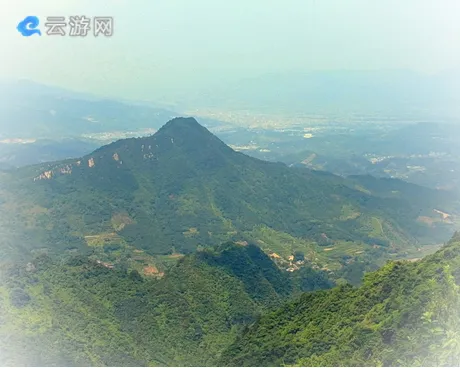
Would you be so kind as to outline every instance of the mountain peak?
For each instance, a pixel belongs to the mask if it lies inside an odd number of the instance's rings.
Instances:
[[[234,151],[202,125],[193,117],[175,117],[162,126],[154,135],[142,137],[122,139],[97,149],[91,155],[98,154],[101,152],[108,152],[111,156],[114,150],[137,150],[137,146],[141,147],[143,155],[156,156],[165,152],[173,150],[184,150],[203,151],[203,154],[210,155],[209,149],[217,150],[227,152]]]
[[[229,147],[206,128],[198,123],[196,119],[192,117],[178,117],[169,121],[156,132],[152,137],[156,144],[163,142],[162,146],[165,147],[173,146],[184,149],[192,149],[195,151],[201,151],[207,155],[212,154],[208,149],[217,150],[223,152],[228,152],[233,151]]]
[[[181,136],[186,136],[192,132],[213,135],[206,128],[199,124],[195,118],[191,117],[176,117],[169,121],[158,130],[157,134],[164,134],[172,136],[176,135]]]
[[[82,159],[87,160],[90,168],[99,166],[103,161],[112,163],[116,162],[117,166],[132,170],[136,170],[141,162],[149,162],[155,165],[164,165],[169,166],[173,164],[176,168],[181,167],[180,172],[191,170],[197,165],[201,167],[220,167],[236,156],[233,150],[193,118],[178,117],[169,121],[164,125],[153,135],[144,137],[122,139],[100,148]],[[166,167],[164,170],[169,171]]]
[[[164,124],[162,128],[174,127],[178,126],[183,127],[193,127],[200,128],[202,127],[195,118],[191,117],[175,117],[169,121],[165,124]]]

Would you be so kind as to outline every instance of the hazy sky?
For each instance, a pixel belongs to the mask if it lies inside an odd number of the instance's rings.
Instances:
[[[396,69],[403,68],[430,73],[460,67],[460,0],[275,0],[65,0],[8,0],[9,7],[5,9],[6,0],[2,0],[0,19],[1,77],[19,77],[78,90],[130,98],[144,98],[155,97],[168,89],[185,88],[212,80],[225,80],[267,72],[342,69]],[[81,38],[40,36],[22,37],[16,30],[17,23],[28,15],[40,16],[42,32],[45,17],[78,15],[95,16],[113,16],[115,21],[113,38],[95,38],[91,35]]]

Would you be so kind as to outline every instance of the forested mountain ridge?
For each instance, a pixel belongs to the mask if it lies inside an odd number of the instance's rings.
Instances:
[[[161,279],[143,278],[135,271],[128,271],[120,267],[111,268],[82,256],[72,256],[60,261],[41,255],[28,264],[3,266],[0,281],[0,364],[6,366],[71,366],[75,365],[110,366],[145,366],[149,365],[210,366],[223,365],[242,366],[457,366],[460,362],[459,314],[460,254],[460,235],[456,234],[452,240],[436,253],[416,262],[392,261],[376,272],[368,274],[359,288],[343,284],[332,289],[305,293],[296,297],[296,293],[303,290],[315,290],[320,275],[303,281],[311,286],[301,289],[293,274],[283,273],[256,245],[241,246],[230,244],[203,250],[183,258]],[[323,282],[321,288],[332,286]]]
[[[460,362],[460,292],[460,234],[456,233],[449,243],[436,253],[416,262],[402,261],[391,261],[379,270],[365,276],[362,286],[356,288],[346,285],[329,290],[303,294],[297,301],[287,303],[275,312],[268,313],[249,327],[223,355],[220,364],[232,366],[278,366],[282,365],[323,366],[458,366]]]
[[[200,246],[218,245],[226,241],[249,242],[257,244],[269,254],[279,254],[285,261],[297,251],[304,253],[308,264],[333,270],[340,269],[345,257],[365,257],[374,260],[387,258],[390,253],[402,257],[414,253],[421,244],[440,243],[453,228],[457,218],[458,198],[454,194],[426,189],[398,181],[398,191],[382,181],[373,182],[363,178],[346,179],[327,173],[290,168],[283,164],[266,162],[235,152],[192,118],[174,118],[151,137],[124,139],[102,147],[82,158],[32,166],[2,173],[0,188],[1,210],[9,214],[3,223],[6,245],[1,246],[3,254],[14,248],[12,228],[21,234],[21,247],[34,250],[45,248],[58,254],[69,251],[112,248],[138,250],[154,255],[192,252]],[[117,253],[110,260],[118,263],[123,257]],[[434,212],[435,208],[451,217],[445,218]],[[407,195],[419,191],[424,195]]]
[[[266,311],[281,305],[288,298],[303,290],[332,287],[322,273],[314,272],[301,280],[292,278],[291,274],[281,271],[256,245],[240,246],[233,244],[225,244],[215,248],[209,248],[184,257],[173,266],[162,279],[144,278],[136,271],[117,266],[113,268],[83,256],[71,256],[58,261],[42,254],[28,264],[3,266],[0,280],[0,364],[6,366],[121,366],[174,365],[189,366],[214,365],[221,353],[234,339],[238,331]]]

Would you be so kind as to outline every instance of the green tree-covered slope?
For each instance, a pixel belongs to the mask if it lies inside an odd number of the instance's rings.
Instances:
[[[3,266],[0,289],[0,364],[4,366],[67,366],[71,365],[122,366],[168,365],[195,366],[216,364],[221,352],[231,343],[244,325],[253,321],[263,312],[279,306],[290,296],[300,291],[332,286],[322,274],[312,271],[300,281],[282,272],[256,245],[241,246],[226,244],[216,248],[211,248],[183,258],[161,279],[143,278],[135,270],[128,271],[120,267],[110,268],[82,256],[74,256],[58,261],[45,256],[38,256],[29,264]]]
[[[388,263],[378,271],[366,275],[363,283],[359,288],[343,285],[330,290],[304,294],[296,301],[287,303],[275,312],[270,312],[246,329],[223,355],[220,364],[235,366],[278,366],[285,365],[320,366],[460,366],[460,301],[459,297],[460,273],[460,234],[457,233],[448,244],[436,253],[416,262],[402,261]]]
[[[82,256],[75,256],[58,261],[42,255],[27,265],[2,267],[0,291],[0,364],[8,366],[94,365],[99,366],[167,365],[196,366],[200,365],[273,366],[287,365],[320,366],[458,366],[460,362],[460,345],[459,332],[460,235],[456,234],[452,240],[436,253],[416,262],[402,261],[390,262],[378,271],[367,275],[359,288],[343,285],[327,290],[308,292],[296,297],[300,291],[331,287],[324,277],[312,270],[301,279],[282,272],[256,245],[240,246],[229,244],[204,250],[183,258],[161,279],[143,278],[135,271],[107,267]]]

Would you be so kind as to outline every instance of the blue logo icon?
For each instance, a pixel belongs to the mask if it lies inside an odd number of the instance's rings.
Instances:
[[[28,16],[18,24],[17,29],[23,36],[28,37],[34,35],[32,34],[37,34],[41,37],[41,32],[39,29],[35,29],[39,26],[39,21],[38,17],[34,16]]]

